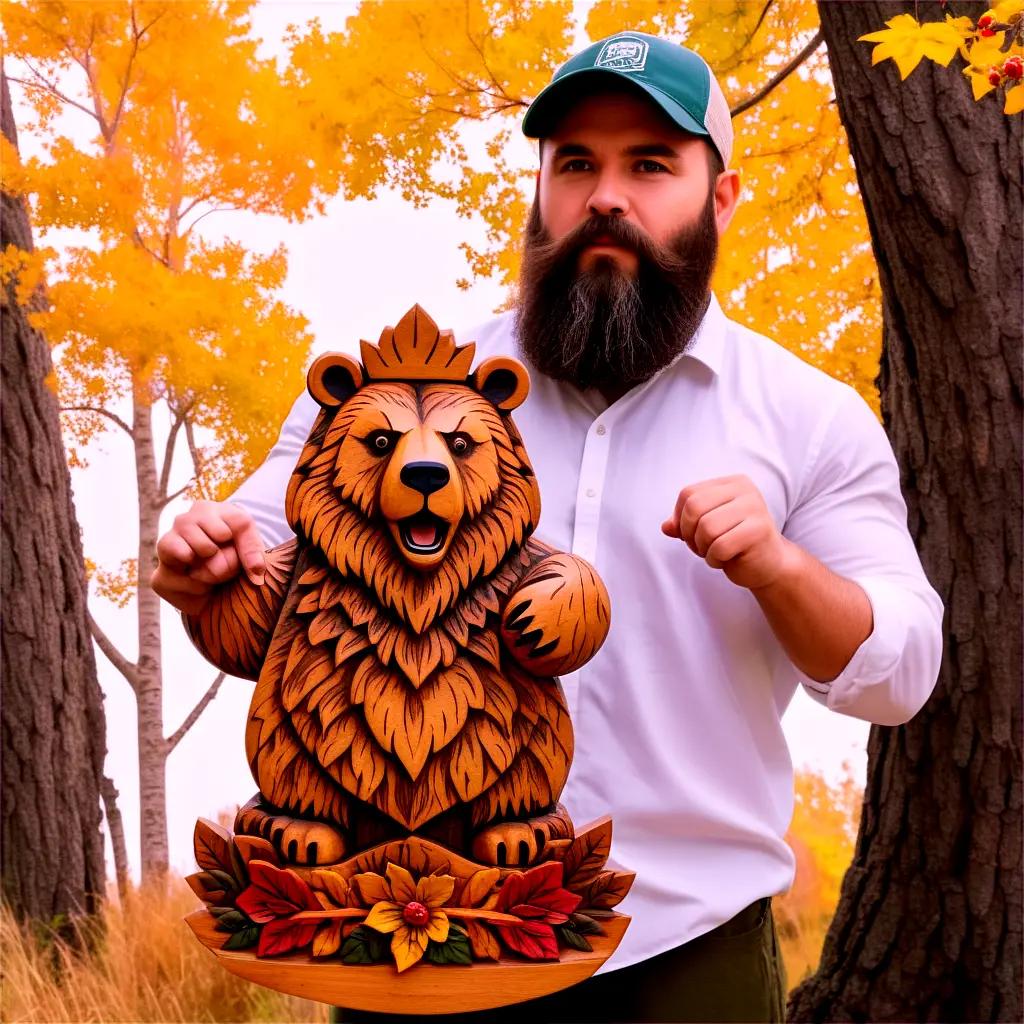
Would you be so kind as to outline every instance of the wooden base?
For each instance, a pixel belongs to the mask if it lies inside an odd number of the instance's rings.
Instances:
[[[589,978],[614,953],[631,918],[617,914],[599,921],[606,934],[588,936],[593,951],[564,950],[560,961],[539,962],[514,959],[476,963],[470,966],[419,964],[400,975],[392,964],[350,966],[299,955],[260,959],[251,952],[223,950],[226,933],[215,930],[213,917],[205,910],[196,910],[185,919],[201,943],[212,952],[223,968],[245,979],[282,992],[336,1006],[367,1011],[425,1015],[477,1011],[507,1005],[554,993]]]

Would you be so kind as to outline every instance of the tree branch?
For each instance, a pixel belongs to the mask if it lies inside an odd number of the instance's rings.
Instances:
[[[114,667],[122,674],[134,691],[138,691],[138,679],[137,666],[122,655],[102,630],[89,611],[87,611],[89,625],[93,638],[104,654]]]
[[[16,83],[25,87],[38,89],[47,92],[67,104],[85,113],[96,120],[96,115],[94,111],[67,96],[50,83],[26,61],[22,60],[30,70],[40,78],[39,82],[25,80],[14,76],[8,76],[8,81]]]
[[[810,56],[818,47],[824,39],[820,27],[807,45],[765,85],[755,93],[732,108],[730,114],[734,118],[752,107],[764,99]]]
[[[132,235],[133,242],[147,253],[158,262],[166,266],[168,265],[166,260],[158,253],[151,249],[146,245],[138,228],[134,228]]]
[[[182,409],[176,409],[172,403],[167,403],[174,413],[174,419],[167,439],[158,487],[157,500],[161,508],[168,503],[167,492],[177,436],[184,421],[191,409],[193,404],[190,400]]]
[[[100,408],[88,406],[62,406],[58,408],[60,412],[84,412],[103,416],[109,419],[115,423],[131,437],[134,439],[134,435],[131,427],[123,420],[115,414],[107,410]]]
[[[217,675],[208,689],[175,732],[165,740],[165,756],[170,754],[187,732],[193,726],[207,706],[212,702],[227,674],[222,671]]]
[[[203,478],[203,464],[201,455],[195,441],[194,433],[191,419],[186,418],[184,423],[187,442],[194,469],[195,479],[198,485],[200,494],[205,496],[205,486]]]
[[[191,480],[190,482],[173,493],[158,500],[158,508],[161,510],[176,499],[178,497],[184,494],[188,491],[191,484]]]
[[[222,212],[238,212],[241,208],[231,204],[223,205],[214,206],[206,210],[197,216],[188,226],[181,230],[179,237],[183,238],[187,237],[200,221],[212,214]],[[196,204],[194,202],[189,204],[185,212],[179,215],[183,218]]]
[[[132,48],[127,61],[124,75],[121,85],[121,90],[111,125],[110,132],[110,139],[113,140],[119,126],[131,80],[132,67],[138,53],[139,46],[142,36],[138,29],[134,4],[132,3],[130,13],[133,39]]]

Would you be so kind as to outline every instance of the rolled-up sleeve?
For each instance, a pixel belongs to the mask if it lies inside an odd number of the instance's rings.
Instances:
[[[234,493],[228,500],[245,508],[252,516],[268,548],[276,546],[293,536],[285,517],[284,502],[290,478],[319,411],[319,406],[305,390],[296,401],[283,424],[277,441],[261,465]]]
[[[819,682],[791,667],[809,695],[832,710],[880,725],[897,725],[908,721],[922,708],[935,687],[941,659],[943,610],[941,600],[927,580],[907,527],[907,511],[900,489],[898,468],[887,436],[868,406],[853,390],[844,388],[834,409],[812,441],[807,472],[800,495],[783,528],[783,534],[839,575],[859,584],[872,606],[873,630],[835,680]]]

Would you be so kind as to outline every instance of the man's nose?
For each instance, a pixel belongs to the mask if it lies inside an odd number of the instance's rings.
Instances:
[[[597,182],[588,202],[588,208],[591,214],[606,216],[624,216],[629,210],[629,202],[626,193],[617,175],[607,173],[600,176]]]
[[[449,482],[450,476],[448,468],[442,464],[433,462],[413,462],[401,467],[400,478],[403,484],[419,492],[425,497],[445,486]]]

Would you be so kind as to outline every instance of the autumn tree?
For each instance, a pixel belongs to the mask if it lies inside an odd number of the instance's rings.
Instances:
[[[958,4],[950,17],[967,17],[979,40],[997,39],[994,77],[1005,95],[975,98],[964,76],[977,77],[956,47],[912,71],[887,61],[874,68],[865,41],[899,17],[924,24],[919,42],[941,39],[946,14],[939,5],[872,3],[819,5],[840,112],[849,137],[882,285],[884,327],[880,382],[883,417],[901,469],[911,528],[927,572],[946,605],[945,650],[938,687],[923,711],[904,727],[871,729],[864,811],[854,857],[816,975],[793,994],[791,1020],[872,1020],[1021,1021],[1022,946],[1021,807],[1021,494],[1022,210],[1022,121],[1011,110],[1024,99],[1024,87],[1004,70],[1024,4]],[[906,54],[911,43],[904,37],[887,54]]]
[[[46,341],[30,324],[15,296],[16,280],[9,280],[1,292],[2,356],[0,380],[3,445],[0,460],[3,500],[0,506],[0,552],[4,605],[0,635],[2,751],[2,895],[18,916],[59,925],[96,909],[106,888],[99,798],[106,742],[102,706],[86,612],[86,585],[79,530],[74,511],[56,398],[48,384],[52,366]],[[10,245],[31,253],[32,241],[25,204],[5,191],[0,196],[0,249]],[[17,142],[6,77],[0,75],[0,131],[11,147]]]
[[[29,3],[5,5],[3,27],[10,70],[35,118],[26,126],[46,152],[21,162],[9,147],[2,153],[5,188],[30,195],[39,226],[85,228],[89,241],[54,252],[33,253],[15,243],[4,252],[4,269],[29,289],[46,265],[50,304],[31,318],[59,350],[57,387],[73,440],[84,444],[102,429],[119,429],[130,440],[137,491],[137,550],[120,572],[100,579],[112,597],[135,596],[137,643],[135,654],[118,650],[93,618],[95,641],[133,689],[137,704],[143,881],[161,876],[168,864],[165,788],[166,759],[218,689],[222,676],[215,678],[187,717],[168,733],[163,726],[160,603],[148,585],[162,511],[179,492],[214,496],[262,457],[300,384],[309,341],[305,321],[274,298],[287,268],[283,251],[257,255],[230,241],[214,244],[196,228],[212,212],[242,209],[299,218],[315,210],[337,182],[331,161],[313,162],[303,134],[313,137],[317,130],[301,120],[273,59],[261,59],[248,32],[248,3],[209,5],[141,1],[130,3]],[[184,488],[173,489],[175,457],[183,447],[191,465]],[[170,421],[165,438],[158,443],[157,414]],[[75,116],[81,120],[74,133],[65,128]]]

